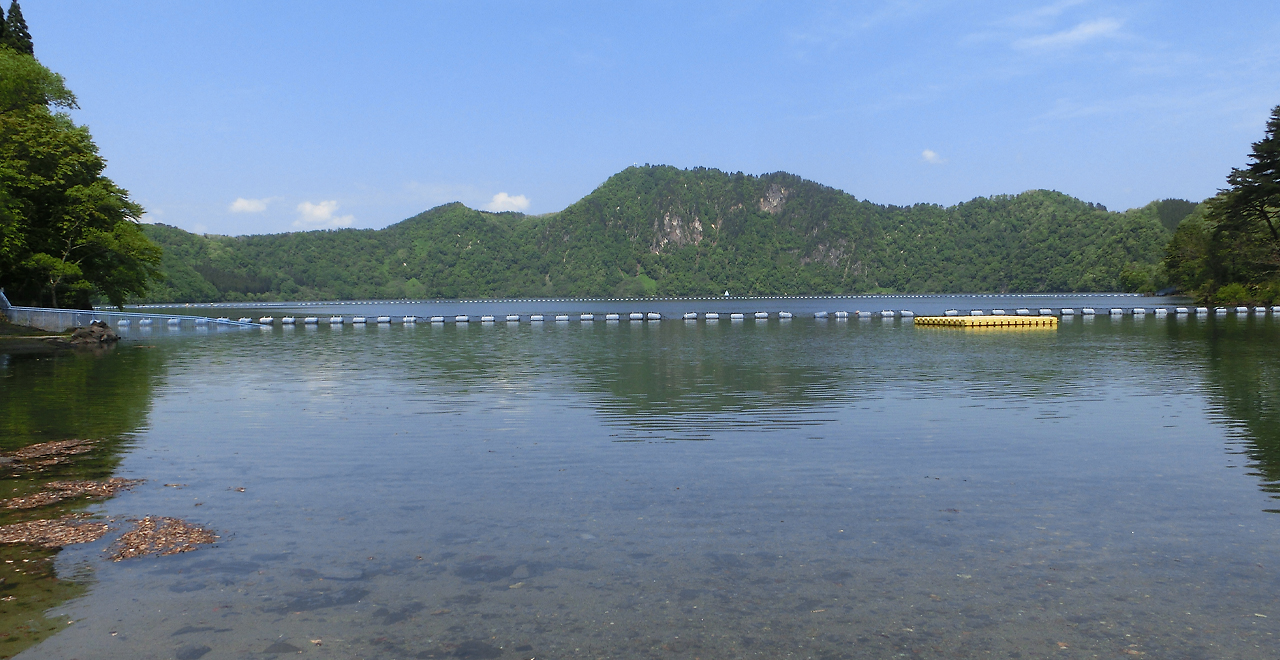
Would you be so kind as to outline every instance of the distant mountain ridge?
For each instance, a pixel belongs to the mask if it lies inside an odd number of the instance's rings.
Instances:
[[[926,204],[901,207],[863,202],[844,192],[783,172],[754,176],[703,168],[683,170],[667,166],[628,167],[564,211],[540,216],[476,211],[458,203],[442,205],[380,230],[339,230],[236,237],[198,235],[164,225],[147,225],[146,234],[164,248],[164,280],[146,299],[152,302],[189,302],[312,299],[652,295],[785,295],[896,292],[1016,292],[1146,290],[1159,286],[1159,263],[1174,226],[1196,205],[1180,200],[1166,200],[1118,214],[1057,192],[1040,190],[978,199],[948,207]]]

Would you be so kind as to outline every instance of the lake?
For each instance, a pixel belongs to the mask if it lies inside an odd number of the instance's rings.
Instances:
[[[47,560],[49,577],[0,605],[5,622],[54,608],[22,658],[242,658],[289,654],[320,658],[1037,658],[1042,657],[1273,658],[1280,615],[1280,321],[1271,315],[1064,318],[1056,329],[975,330],[916,327],[909,320],[812,319],[786,320],[331,326],[237,330],[133,328],[116,349],[99,354],[0,355],[0,439],[5,450],[53,439],[100,437],[99,448],[56,474],[8,477],[0,486],[14,493],[67,474],[147,480],[109,500],[71,507],[115,522],[148,515],[175,516],[216,530],[220,541],[187,554],[109,562],[104,557],[113,537],[42,554],[4,548],[9,594],[22,568]],[[1084,306],[1083,298],[1035,299],[1023,306],[983,297],[760,304],[767,309],[913,309],[932,314],[949,307]],[[524,313],[508,302],[461,313]],[[367,306],[424,316],[425,307]]]

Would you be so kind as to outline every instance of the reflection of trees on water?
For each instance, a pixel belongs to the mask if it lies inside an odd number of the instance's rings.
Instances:
[[[1237,423],[1242,436],[1238,451],[1249,458],[1251,466],[1263,480],[1262,489],[1271,493],[1280,493],[1280,350],[1280,324],[1270,319],[1251,318],[1247,320],[1231,319],[1210,324],[1203,331],[1210,399],[1222,407],[1222,412]]]
[[[153,384],[163,367],[163,356],[150,349],[119,347],[99,354],[83,352],[61,352],[53,354],[0,354],[0,452],[8,453],[33,444],[59,440],[80,439],[96,441],[90,452],[0,465],[0,492],[3,498],[22,497],[45,487],[46,482],[71,479],[103,480],[111,476],[119,465],[124,438],[144,426],[152,398]],[[65,627],[62,621],[43,617],[42,612],[85,593],[84,581],[59,579],[52,560],[59,550],[23,545],[0,545],[0,559],[9,570],[0,578],[0,589],[7,601],[0,610],[0,630],[6,630],[4,654],[17,653]],[[78,498],[35,508],[0,511],[0,526],[36,519],[51,519],[86,508],[90,501]]]

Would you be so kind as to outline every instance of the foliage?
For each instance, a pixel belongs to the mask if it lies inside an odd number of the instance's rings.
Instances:
[[[1179,225],[1165,257],[1165,266],[1179,286],[1206,301],[1216,301],[1224,296],[1239,297],[1241,291],[1247,292],[1248,300],[1259,300],[1280,281],[1280,105],[1272,110],[1263,139],[1253,144],[1249,165],[1243,169],[1234,168],[1228,177],[1229,186],[1208,202],[1201,222],[1183,228],[1187,221]],[[1241,285],[1219,295],[1218,288],[1236,284]]]
[[[160,225],[145,227],[148,236],[165,247],[164,281],[145,301],[499,297],[504,296],[624,296],[749,294],[756,295],[882,292],[1011,292],[1111,290],[1152,290],[1158,279],[1158,260],[1170,234],[1162,225],[1157,204],[1119,214],[1048,190],[978,199],[955,206],[883,207],[787,173],[752,176],[709,169],[647,166],[626,169],[562,212],[542,216],[474,211],[458,203],[438,207],[382,230],[341,230],[237,237],[200,236]]]
[[[76,126],[66,114],[52,112],[49,106],[74,107],[75,97],[63,86],[61,77],[47,70],[32,58],[0,46],[0,153],[0,280],[12,301],[18,304],[88,307],[93,296],[102,296],[119,306],[129,297],[145,294],[149,278],[155,276],[161,255],[159,247],[147,240],[137,224],[143,209],[129,199],[128,193],[102,174],[105,164],[85,127]],[[10,10],[8,27],[12,36],[16,2]]]

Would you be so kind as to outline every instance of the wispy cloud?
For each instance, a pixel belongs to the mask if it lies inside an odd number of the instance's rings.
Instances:
[[[530,203],[529,199],[523,195],[512,196],[505,192],[500,192],[495,194],[489,203],[485,205],[485,210],[496,212],[511,211],[523,211],[529,207]]]
[[[929,149],[924,149],[921,155],[923,161],[927,163],[937,165],[943,164],[947,161],[934,151]]]
[[[294,227],[306,229],[320,229],[346,227],[350,226],[354,221],[354,215],[335,216],[339,206],[337,201],[329,200],[317,203],[303,202],[297,206],[298,217],[293,223]]]
[[[275,200],[273,198],[251,199],[241,197],[232,202],[229,207],[229,211],[233,213],[259,213],[265,211],[269,203]]]
[[[1013,46],[1018,49],[1053,49],[1070,47],[1098,39],[1113,37],[1118,35],[1122,26],[1120,21],[1109,18],[1105,18],[1083,22],[1072,28],[1055,33],[1019,39],[1014,42]]]

